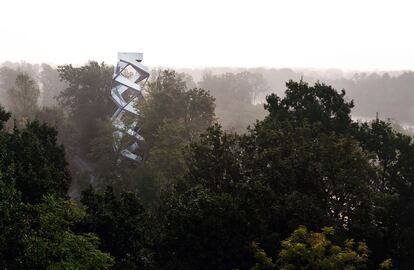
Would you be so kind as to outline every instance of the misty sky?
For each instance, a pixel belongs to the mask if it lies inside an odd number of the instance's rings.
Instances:
[[[144,51],[144,64],[151,66],[194,67],[210,66],[283,67],[305,67],[371,70],[376,69],[389,70],[414,69],[414,1],[325,0],[279,1],[252,0],[248,1],[212,0],[201,1],[193,0],[146,0],[115,1],[95,0],[0,0],[0,61],[48,62],[53,64],[80,63],[93,59],[115,64],[117,51]]]

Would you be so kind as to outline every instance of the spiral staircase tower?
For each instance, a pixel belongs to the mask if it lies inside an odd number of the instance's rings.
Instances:
[[[118,53],[118,62],[115,68],[113,79],[113,84],[110,95],[117,107],[117,109],[112,117],[112,121],[115,131],[113,134],[114,139],[113,146],[115,151],[120,151],[121,155],[129,159],[136,161],[141,161],[143,157],[139,150],[141,147],[144,139],[140,134],[140,128],[136,120],[140,113],[139,109],[137,109],[136,102],[144,98],[142,91],[142,89],[149,77],[149,73],[148,68],[141,64],[143,57],[143,53],[120,52],[122,53]],[[121,143],[124,136],[128,136],[133,140],[129,140],[131,144],[122,149],[119,148],[123,147]]]

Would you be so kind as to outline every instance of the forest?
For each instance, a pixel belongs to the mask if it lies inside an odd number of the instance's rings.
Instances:
[[[0,238],[0,268],[5,269],[100,269],[259,270],[414,269],[414,143],[410,132],[401,126],[414,124],[411,88],[414,84],[414,73],[327,74],[286,69],[190,70],[154,69],[145,87],[145,100],[135,104],[142,112],[138,118],[145,141],[145,158],[143,162],[132,162],[113,149],[113,128],[110,118],[116,108],[109,98],[114,66],[92,61],[79,66],[69,64],[56,67],[47,64],[3,63],[0,67]],[[374,119],[366,122],[356,121],[355,116]]]

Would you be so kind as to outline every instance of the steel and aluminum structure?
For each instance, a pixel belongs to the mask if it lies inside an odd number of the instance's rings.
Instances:
[[[148,79],[149,77],[149,73],[148,68],[141,64],[143,57],[143,53],[120,52],[122,53],[118,53],[118,62],[116,66],[113,78],[113,86],[111,90],[111,99],[115,102],[117,109],[112,118],[113,125],[117,129],[114,133],[114,141],[113,146],[115,150],[120,151],[121,155],[132,160],[140,161],[144,158],[139,153],[139,149],[144,139],[140,134],[140,128],[136,120],[140,113],[140,111],[135,106],[137,101],[144,98],[142,91],[142,88]],[[126,135],[133,139],[129,146],[121,150],[121,140]]]

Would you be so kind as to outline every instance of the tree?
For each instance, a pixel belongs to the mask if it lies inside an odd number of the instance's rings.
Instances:
[[[0,88],[1,106],[5,106],[9,111],[14,105],[9,98],[8,91],[14,87],[16,83],[16,79],[19,74],[26,74],[32,79],[37,79],[39,69],[39,65],[35,64],[30,64],[25,62],[15,63],[5,62],[0,65]]]
[[[40,204],[34,205],[26,204],[21,201],[20,192],[15,187],[0,180],[0,241],[0,266],[5,269],[108,269],[112,262],[112,258],[107,254],[100,251],[97,247],[100,239],[91,233],[80,234],[75,232],[75,225],[86,214],[71,203],[53,195],[45,196]]]
[[[414,239],[414,220],[411,214],[414,209],[414,194],[411,187],[414,182],[413,176],[414,168],[414,144],[411,137],[394,131],[389,123],[384,122],[377,119],[369,124],[362,124],[359,128],[357,135],[362,146],[371,152],[371,163],[375,164],[378,177],[377,183],[376,181],[374,202],[376,211],[374,212],[377,225],[378,233],[365,235],[367,242],[372,246],[374,258],[377,262],[385,257],[391,257],[395,265],[398,269],[410,269],[414,262],[412,258],[413,243]]]
[[[300,226],[286,239],[281,244],[281,249],[275,263],[260,249],[256,243],[253,243],[253,248],[259,261],[251,270],[270,269],[279,269],[283,270],[304,269],[315,270],[319,269],[334,270],[359,269],[366,269],[368,260],[368,246],[363,242],[356,243],[351,239],[345,240],[343,244],[337,245],[332,240],[334,233],[333,228],[326,227],[322,229],[322,232],[309,232],[305,226]]]
[[[231,73],[227,73],[220,75],[212,75],[208,73],[204,75],[203,79],[200,83],[200,87],[210,90],[213,95],[217,98],[217,106],[221,108],[227,106],[236,100],[245,105],[250,105],[254,102],[255,94],[268,91],[268,87],[262,76],[257,73],[253,73],[246,71],[235,74]]]
[[[19,73],[16,78],[15,84],[8,92],[10,103],[10,108],[14,113],[17,117],[25,119],[32,119],[38,109],[38,99],[40,95],[40,91],[37,84],[28,74],[24,73]]]
[[[68,116],[61,107],[55,106],[57,107],[44,107],[39,110],[35,116],[35,119],[41,123],[44,123],[53,128],[57,131],[57,142],[65,146],[66,157],[72,157],[75,151],[74,147],[75,143],[75,139],[73,135],[74,133],[74,128],[68,120]]]
[[[15,70],[9,67],[4,66],[0,68],[0,96],[2,97],[2,101],[0,105],[6,107],[8,107],[12,104],[10,104],[8,91],[15,85],[17,74],[18,76],[18,71]]]
[[[102,193],[108,185],[112,187],[115,193],[119,195],[125,191],[133,192],[139,195],[143,204],[147,207],[153,206],[158,199],[161,187],[161,178],[160,173],[155,171],[145,162],[137,163],[124,158],[120,155],[120,150],[129,146],[125,144],[115,150],[113,146],[113,132],[116,130],[109,119],[98,123],[98,136],[91,141],[91,151],[89,154],[89,160],[93,161],[93,168],[92,177],[93,181],[91,181],[91,177],[87,177],[86,181],[78,181],[76,186],[81,191],[91,183],[95,191]],[[76,177],[75,180],[82,180]]]
[[[33,207],[34,215],[31,226],[29,235],[25,240],[26,248],[24,262],[29,268],[46,269],[109,269],[113,263],[113,258],[108,254],[98,250],[99,238],[90,233],[80,234],[74,232],[74,227],[85,215],[83,211],[73,205],[68,201],[52,196],[46,196],[41,203]]]
[[[114,269],[134,269],[151,268],[153,261],[153,253],[150,247],[150,240],[152,236],[150,220],[149,216],[141,205],[140,200],[136,194],[124,192],[117,198],[112,188],[108,187],[105,192],[101,195],[95,192],[90,188],[84,192],[81,201],[86,208],[87,216],[83,223],[84,230],[97,234],[101,240],[101,248],[115,257],[115,262]]]
[[[376,208],[373,202],[376,195],[375,188],[377,181],[376,166],[371,161],[371,153],[363,148],[353,133],[358,129],[351,119],[349,113],[352,104],[345,102],[344,93],[338,93],[333,89],[320,84],[311,87],[303,83],[289,83],[286,97],[282,100],[276,96],[269,97],[266,107],[270,113],[264,120],[260,121],[243,136],[224,133],[219,126],[212,127],[199,140],[190,144],[187,155],[188,171],[184,176],[184,182],[179,181],[173,196],[180,198],[198,186],[217,196],[228,196],[243,213],[242,217],[249,226],[247,232],[238,236],[238,241],[246,246],[253,240],[259,239],[265,249],[275,253],[279,247],[274,245],[289,235],[298,226],[303,224],[315,231],[325,226],[332,226],[337,230],[339,235],[353,235],[358,241],[368,237],[379,237],[379,228],[374,226]],[[244,260],[234,261],[236,257],[224,263],[243,269],[248,269],[248,255]],[[181,232],[175,232],[180,236],[186,231],[190,231],[192,227],[183,221],[186,225]],[[215,228],[231,234],[226,228]],[[212,263],[216,261],[213,256],[208,258]],[[230,246],[228,250],[236,249],[241,247]],[[183,205],[185,199],[176,199]],[[206,250],[207,256],[211,255],[210,250]],[[195,197],[195,202],[203,197]],[[215,255],[215,250],[211,248],[211,253]],[[176,204],[168,203],[169,207]],[[214,214],[220,216],[220,212]]]
[[[368,248],[366,244],[362,242],[355,243],[352,239],[345,240],[343,246],[336,245],[328,238],[335,233],[332,228],[323,228],[321,233],[308,232],[306,227],[299,227],[285,240],[281,244],[281,249],[279,253],[277,263],[280,269],[330,269],[335,270],[344,269],[365,269],[368,259]]]
[[[45,124],[41,125],[37,122],[29,122],[23,130],[14,129],[12,133],[0,129],[0,264],[4,269],[108,269],[112,264],[111,257],[97,249],[99,238],[89,233],[80,234],[76,233],[76,226],[85,215],[83,211],[65,199],[70,179],[66,166],[63,147],[56,145],[56,131]],[[0,108],[0,126],[1,128],[11,115]]]
[[[41,66],[41,71],[39,75],[39,80],[42,85],[41,103],[43,107],[53,107],[57,105],[57,101],[56,99],[59,94],[66,88],[66,84],[61,80],[58,70],[54,68],[47,64],[43,63]]]
[[[240,203],[241,199],[233,197],[228,194],[221,194],[212,192],[200,186],[196,186],[186,191],[168,195],[162,198],[161,207],[158,213],[158,221],[159,231],[155,247],[156,255],[157,269],[236,269],[246,269],[251,263],[248,244],[251,239],[251,228],[250,221]]]
[[[202,80],[199,84],[200,87],[209,91],[216,99],[217,108],[216,109],[216,113],[224,128],[228,130],[233,130],[241,133],[245,132],[248,125],[253,124],[256,119],[262,119],[266,113],[261,105],[254,105],[256,101],[256,95],[268,92],[269,88],[266,82],[260,74],[246,71],[235,74],[231,73],[227,73],[220,75],[205,74]]]
[[[13,185],[7,184],[3,181],[3,176],[0,170],[0,267],[4,269],[18,269],[22,267],[21,263],[22,262],[16,259],[24,255],[25,246],[24,243],[24,237],[28,232],[28,228],[27,223],[30,222],[25,215],[25,206],[21,201],[20,193],[15,188]]]
[[[67,84],[67,88],[60,93],[57,98],[60,104],[69,115],[69,120],[75,129],[73,134],[76,138],[78,152],[84,157],[90,152],[90,144],[93,139],[97,137],[97,125],[99,120],[104,120],[111,116],[115,109],[113,102],[108,97],[112,82],[113,67],[107,65],[103,63],[101,64],[92,61],[85,65],[80,67],[74,67],[71,65],[58,66],[58,71],[62,80]]]
[[[265,107],[269,112],[268,119],[282,122],[287,121],[300,125],[305,121],[312,123],[320,123],[321,127],[329,131],[334,131],[340,133],[345,133],[351,128],[352,120],[350,114],[353,107],[353,101],[346,103],[345,96],[345,92],[343,89],[340,94],[333,88],[322,83],[317,82],[314,86],[310,86],[306,83],[302,81],[298,82],[290,81],[286,83],[286,96],[282,99],[273,93],[267,97],[267,103]]]
[[[6,122],[10,119],[11,115],[12,114],[6,111],[0,106],[0,131],[2,131]]]
[[[310,231],[304,226],[298,226],[288,238],[282,241],[281,248],[275,261],[270,257],[268,257],[265,251],[259,247],[258,243],[252,242],[252,249],[258,262],[252,268],[252,270],[264,270],[279,269],[283,270],[292,269],[327,269],[325,270],[333,269],[337,270],[344,269],[367,269],[369,261],[368,256],[369,250],[365,242],[360,242],[356,243],[352,238],[339,243],[334,239],[335,235],[335,230],[331,227],[324,227],[321,232],[314,232]],[[379,264],[379,269],[391,269],[393,265],[391,259],[388,259]]]
[[[350,127],[349,112],[340,118],[325,117],[322,113],[340,115],[321,108],[319,114],[307,116],[291,108],[282,109],[279,105],[289,103],[292,95],[288,94],[282,101],[278,98],[271,96],[267,107],[270,113],[265,120],[258,122],[248,135],[234,138],[216,129],[210,130],[199,143],[193,144],[190,149],[189,171],[188,180],[197,183],[216,191],[233,193],[240,188],[241,183],[260,182],[273,190],[274,201],[279,204],[274,208],[282,211],[274,214],[273,220],[284,220],[278,229],[287,233],[300,224],[306,224],[315,228],[336,223],[341,228],[367,222],[362,216],[371,210],[370,201],[371,188],[369,183],[375,181],[374,169],[369,162],[369,155],[360,148],[357,141],[346,134],[341,134],[346,126]],[[329,96],[325,96],[326,100],[333,100],[336,96],[340,101],[341,95],[332,90]],[[299,108],[307,109],[311,106],[318,106],[319,97],[312,99],[316,102],[303,106],[298,103]],[[299,95],[295,84],[288,84],[292,94]],[[327,94],[315,88],[308,91],[319,93]],[[338,134],[332,133],[332,129],[338,130]],[[322,125],[321,120],[327,121]],[[348,108],[346,102],[343,107]],[[331,131],[327,128],[332,125]],[[335,106],[340,110],[341,106]]]
[[[0,130],[0,144],[2,145],[0,159],[0,171],[3,175],[3,180],[6,184],[13,185],[21,192],[23,202],[39,203],[43,196],[49,193],[54,193],[65,198],[71,180],[66,161],[64,149],[62,145],[57,145],[57,133],[54,129],[35,121],[36,122],[29,122],[23,130],[14,129],[12,133],[7,133]],[[4,116],[2,122],[6,121],[11,116],[2,111],[0,114]]]
[[[148,149],[148,155],[147,162],[162,173],[170,184],[180,173],[184,171],[184,162],[182,150],[190,141],[197,139],[198,135],[204,131],[215,119],[214,108],[214,98],[206,91],[202,89],[187,89],[186,83],[173,71],[164,70],[155,78],[149,84],[147,97],[145,101],[137,104],[140,111],[140,127]]]

